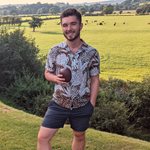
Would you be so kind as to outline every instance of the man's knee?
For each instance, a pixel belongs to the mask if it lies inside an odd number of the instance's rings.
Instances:
[[[38,142],[47,142],[51,141],[52,137],[53,137],[57,130],[55,129],[50,129],[41,127],[38,134]]]
[[[50,137],[49,137],[44,134],[40,132],[38,134],[38,142],[40,143],[44,142],[48,142],[50,139]]]
[[[74,131],[74,137],[79,141],[84,141],[85,139],[85,132],[78,132]]]

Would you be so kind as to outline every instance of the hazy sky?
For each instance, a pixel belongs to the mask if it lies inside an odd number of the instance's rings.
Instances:
[[[28,4],[40,2],[43,3],[53,3],[62,2],[67,3],[68,2],[70,4],[76,3],[91,2],[99,2],[104,0],[0,0],[0,5],[11,4]]]

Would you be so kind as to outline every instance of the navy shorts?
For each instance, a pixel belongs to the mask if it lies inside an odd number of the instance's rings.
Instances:
[[[42,123],[42,126],[48,128],[63,128],[63,127],[67,120],[68,120],[72,129],[76,131],[85,131],[89,126],[90,117],[92,116],[93,111],[94,107],[92,105],[90,101],[84,106],[83,106],[79,108],[70,109],[59,106],[58,104],[53,101],[51,101],[49,106],[44,117],[44,119]]]

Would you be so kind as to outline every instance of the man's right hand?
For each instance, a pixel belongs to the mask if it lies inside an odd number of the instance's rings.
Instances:
[[[64,79],[62,74],[60,74],[56,75],[52,73],[47,70],[46,69],[44,74],[46,79],[47,80],[51,82],[53,82],[57,84],[61,84],[66,83],[65,81],[65,77]]]

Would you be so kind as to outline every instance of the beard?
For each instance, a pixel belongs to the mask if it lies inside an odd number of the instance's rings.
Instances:
[[[72,32],[74,35],[72,36],[68,36],[69,33],[63,33],[65,37],[68,41],[73,41],[77,39],[80,35],[80,31],[79,31],[76,33],[72,31]]]

